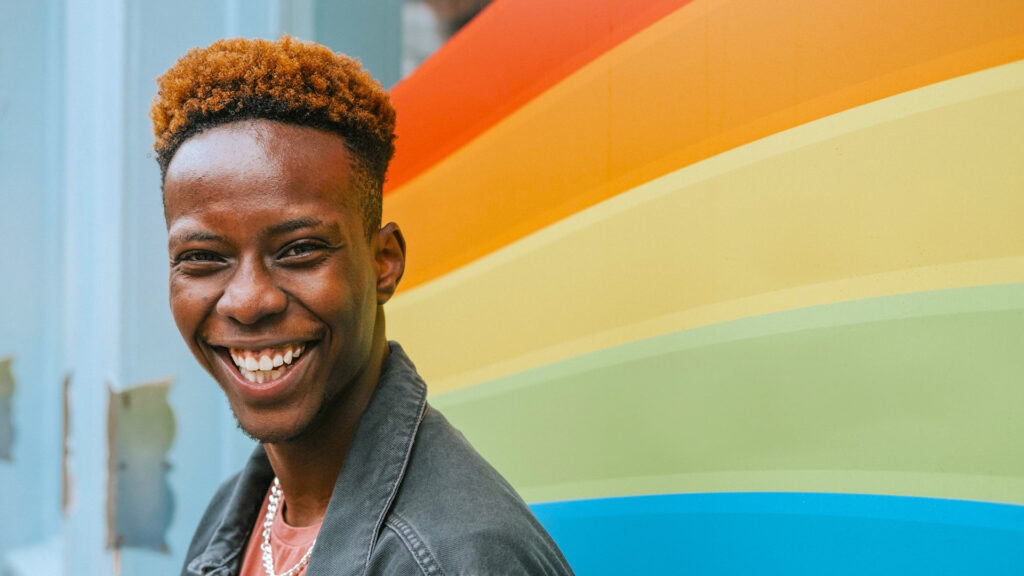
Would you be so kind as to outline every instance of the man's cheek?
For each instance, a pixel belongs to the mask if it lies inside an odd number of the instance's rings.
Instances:
[[[199,293],[194,287],[176,286],[172,283],[170,293],[170,308],[176,324],[184,339],[191,344],[200,320],[206,315],[205,311],[209,306],[212,296],[208,293]]]

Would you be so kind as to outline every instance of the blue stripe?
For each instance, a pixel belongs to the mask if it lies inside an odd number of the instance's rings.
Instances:
[[[675,494],[532,504],[535,513],[554,538],[579,576],[606,574],[744,574],[877,574],[1024,575],[1024,506],[955,500],[871,495],[802,493],[720,493],[712,494]]]

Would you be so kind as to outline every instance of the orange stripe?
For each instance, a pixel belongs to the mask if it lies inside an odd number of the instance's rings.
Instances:
[[[696,0],[596,59],[385,199],[385,216],[402,224],[410,244],[410,263],[403,285],[409,287],[436,277],[597,202],[689,164],[808,121],[918,87],[1024,57],[1024,4],[1018,0],[985,1],[950,0],[923,14],[917,2],[846,0],[791,0],[755,5],[772,7],[753,10],[750,3],[719,0]]]
[[[398,112],[396,154],[390,167],[386,194],[460,147],[507,115],[604,52],[692,0],[586,0],[497,0],[411,75],[392,89],[391,98]]]

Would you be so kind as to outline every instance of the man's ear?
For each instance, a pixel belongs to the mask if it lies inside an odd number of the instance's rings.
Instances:
[[[398,225],[392,222],[385,225],[377,232],[373,242],[375,263],[377,278],[377,304],[381,305],[387,302],[393,295],[404,272],[406,247],[404,237]]]

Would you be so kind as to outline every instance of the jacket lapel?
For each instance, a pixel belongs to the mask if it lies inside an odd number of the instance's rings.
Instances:
[[[309,576],[360,576],[364,574],[385,518],[397,493],[407,466],[415,437],[426,408],[426,388],[411,362],[397,343],[392,342],[390,355],[385,362],[377,389],[361,418],[338,479],[306,571]]]

